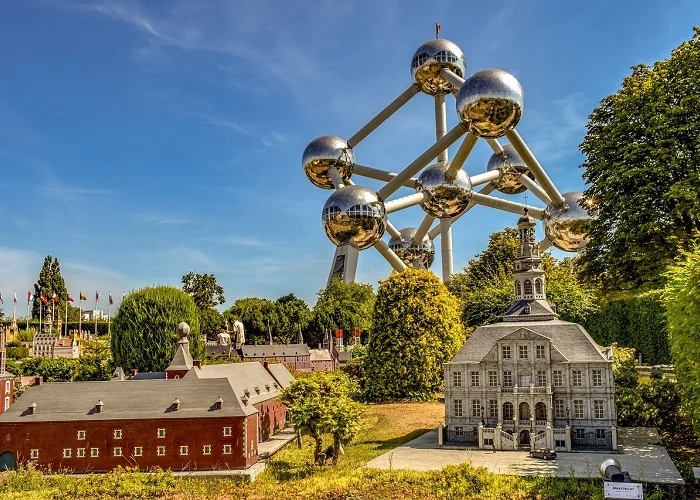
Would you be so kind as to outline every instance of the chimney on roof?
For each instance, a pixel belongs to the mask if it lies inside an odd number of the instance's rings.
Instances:
[[[138,369],[131,369],[130,372],[131,377],[133,377],[138,374]]]
[[[256,385],[254,388],[257,394],[261,394],[259,393],[261,392],[259,386]]]
[[[35,414],[36,412],[37,404],[34,402],[32,402],[27,409],[27,414]]]
[[[250,396],[250,392],[248,388],[247,388],[243,390],[245,391],[244,392],[245,396]]]
[[[41,384],[43,381],[43,377],[41,376],[36,376],[34,379],[34,385],[41,385]]]
[[[241,399],[241,400],[246,407],[248,402],[248,397],[247,397],[244,395]]]
[[[215,403],[215,408],[218,410],[222,409],[223,405],[223,400],[220,395]]]
[[[202,367],[202,361],[200,360],[193,360],[193,366],[199,369],[203,368]]]
[[[172,404],[172,411],[178,411],[180,408],[180,400],[176,397]]]
[[[98,400],[94,408],[96,414],[97,413],[102,413],[104,407],[104,403],[102,400]]]

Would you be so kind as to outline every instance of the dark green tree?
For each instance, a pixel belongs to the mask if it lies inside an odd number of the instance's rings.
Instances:
[[[181,322],[187,322],[191,328],[189,336],[190,350],[194,359],[204,359],[204,345],[200,337],[199,314],[192,298],[185,292],[176,288],[165,286],[158,286],[143,289],[130,293],[121,304],[112,324],[111,348],[116,366],[122,366],[125,370],[134,369],[147,372],[162,371],[170,364],[177,347],[178,337],[176,331],[177,325]]]
[[[212,309],[198,310],[201,334],[205,334],[208,340],[215,340],[218,333],[226,327],[224,317],[218,310],[211,308]]]
[[[278,325],[277,336],[282,343],[291,343],[295,342],[300,328],[303,334],[306,333],[309,324],[312,318],[312,314],[307,303],[292,293],[278,298],[275,302],[280,320]],[[305,338],[305,341],[312,340]]]
[[[182,277],[183,290],[190,295],[193,299],[197,308],[201,310],[211,309],[225,302],[224,291],[223,287],[217,284],[216,277],[212,274],[203,274],[190,272]]]
[[[32,316],[35,320],[39,318],[39,307],[43,306],[42,316],[46,318],[46,313],[51,311],[53,306],[54,310],[63,317],[65,305],[68,296],[64,280],[61,274],[59,263],[57,259],[49,255],[45,259],[37,281],[34,286],[34,300],[32,308]],[[42,304],[40,297],[42,293],[46,297],[47,302]],[[52,298],[54,292],[58,298],[57,302],[53,305]]]
[[[694,37],[674,50],[669,59],[655,63],[653,67],[639,65],[632,68],[632,74],[625,78],[619,91],[605,98],[589,117],[588,131],[580,150],[586,155],[584,179],[590,184],[584,195],[594,201],[590,210],[597,218],[590,232],[591,240],[583,257],[584,271],[589,279],[600,279],[607,289],[628,289],[646,285],[663,285],[664,277],[660,270],[670,265],[681,249],[688,249],[693,236],[700,228],[700,89],[700,28],[695,28]]]
[[[364,357],[365,383],[365,395],[371,401],[428,400],[442,387],[443,363],[451,359],[465,340],[464,330],[459,318],[459,302],[436,276],[428,271],[408,269],[402,273],[393,275],[380,283],[374,313],[374,328],[369,338],[368,351]]]
[[[244,324],[246,339],[246,343],[266,343],[268,338],[268,327],[273,334],[279,330],[280,320],[276,303],[268,299],[254,298],[238,299],[224,314],[226,321],[231,321],[236,318]]]
[[[321,341],[325,331],[335,332],[338,328],[343,329],[345,335],[349,338],[352,334],[355,327],[361,328],[364,336],[372,333],[373,327],[373,310],[376,297],[371,285],[360,283],[346,283],[339,279],[333,279],[328,287],[319,291],[317,301],[313,309],[313,318],[309,328],[309,337],[307,341],[313,345]]]

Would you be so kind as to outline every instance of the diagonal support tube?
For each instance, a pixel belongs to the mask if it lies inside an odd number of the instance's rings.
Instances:
[[[447,119],[445,97],[443,94],[438,94],[434,96],[435,110],[435,118],[436,142],[446,135],[447,131]],[[448,162],[448,150],[447,148],[439,154],[437,158],[438,162]]]
[[[398,229],[390,222],[387,220],[385,221],[386,231],[392,238],[400,238],[400,233]]]
[[[383,240],[379,239],[374,243],[374,247],[389,263],[393,268],[395,270],[400,273],[404,271],[407,267],[405,263],[393,252]]]
[[[355,164],[353,168],[353,175],[358,175],[387,182],[391,180],[398,175],[398,174],[377,169],[363,165]],[[410,178],[403,185],[403,186],[416,189],[418,180],[415,178]]]
[[[393,114],[405,104],[420,91],[419,87],[413,84],[373,118],[357,132],[353,136],[348,139],[347,143],[352,149],[356,146],[372,132],[377,128]]]
[[[453,260],[452,237],[452,233],[451,229],[452,225],[450,218],[440,219],[441,237],[442,270],[443,278],[443,282],[446,283],[451,280],[453,273]]]
[[[441,228],[438,223],[428,234],[431,239],[437,238],[436,237],[441,234]],[[460,218],[464,215],[477,204],[472,201],[471,200],[465,211],[461,214],[451,219],[453,224]],[[490,184],[486,184],[478,193],[479,194],[487,195],[496,189]]]
[[[435,219],[432,215],[426,214],[423,220],[418,228],[416,233],[413,238],[413,242],[417,243],[421,243],[426,235],[430,229],[430,227]]]
[[[500,144],[497,139],[486,139],[487,142],[492,149],[494,153],[498,154],[502,154],[504,152],[503,148]]]
[[[409,179],[423,168],[441,152],[459,139],[466,131],[462,124],[458,124],[452,129],[441,139],[429,148],[401,172],[377,192],[382,199],[386,199],[403,185]]]
[[[544,251],[548,249],[552,246],[552,242],[547,238],[545,238],[538,243],[541,251]]]
[[[490,182],[498,179],[503,176],[503,171],[500,169],[496,169],[494,170],[485,172],[477,175],[471,176],[471,180],[472,186],[476,186]]]
[[[454,159],[448,168],[445,174],[448,179],[454,180],[456,177],[458,172],[462,167],[477,141],[478,137],[470,132],[468,132],[457,152]]]
[[[392,213],[402,209],[417,205],[426,201],[431,197],[427,191],[421,191],[410,195],[385,202],[386,214]]]
[[[544,209],[530,206],[478,193],[472,193],[471,201],[478,204],[505,211],[521,215],[524,213],[524,209],[527,208],[529,214],[538,219],[542,219],[544,213]]]
[[[524,174],[520,174],[520,180],[522,184],[534,194],[544,203],[548,205],[552,203],[552,201],[545,191],[529,177]]]
[[[535,176],[544,190],[551,199],[553,203],[558,206],[565,203],[564,199],[530,150],[515,129],[506,132],[506,136],[515,150],[521,157],[525,163]]]
[[[343,180],[338,172],[336,166],[335,168],[334,166],[329,168],[329,174],[336,190],[339,189],[343,188],[345,186]]]
[[[456,74],[449,70],[443,69],[440,74],[446,80],[458,89],[461,87],[465,80]]]

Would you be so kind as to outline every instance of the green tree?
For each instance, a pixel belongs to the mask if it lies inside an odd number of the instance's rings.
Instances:
[[[278,298],[275,303],[277,308],[279,319],[280,319],[278,327],[277,335],[282,343],[293,343],[297,336],[299,329],[301,329],[302,333],[306,332],[308,326],[312,318],[312,315],[306,302],[298,298],[293,293]]]
[[[374,313],[374,329],[370,337],[367,354],[364,358],[365,382],[365,395],[369,400],[382,401],[412,400],[417,401],[430,399],[434,393],[442,388],[443,363],[450,360],[465,340],[464,331],[459,318],[459,302],[436,276],[428,271],[408,269],[400,274],[395,274],[380,283]]]
[[[373,327],[373,311],[376,298],[371,285],[359,283],[346,283],[339,279],[333,279],[326,289],[319,290],[317,301],[313,309],[313,318],[309,329],[310,331],[308,342],[314,345],[322,340],[324,332],[329,331],[333,333],[337,329],[342,329],[346,335],[352,335],[353,328],[358,327],[366,334],[371,334]]]
[[[43,306],[42,316],[46,317],[47,312],[51,312],[52,308],[62,317],[65,310],[65,302],[68,296],[64,280],[61,274],[60,267],[58,260],[48,254],[45,259],[37,281],[34,286],[34,300],[32,308],[32,318],[39,319],[39,308]],[[42,293],[47,299],[47,303],[42,303],[40,299]],[[54,293],[59,300],[54,304],[51,299]]]
[[[315,440],[314,461],[318,464],[323,464],[325,460],[323,445],[323,436],[326,432],[332,435],[336,459],[342,451],[342,445],[350,441],[357,432],[363,408],[361,404],[352,399],[358,395],[358,389],[356,383],[342,372],[313,372],[307,376],[298,379],[282,391],[281,399],[290,411],[292,424],[297,432],[310,435]]]
[[[37,368],[36,374],[42,377],[44,382],[63,382],[72,380],[73,376],[75,361],[64,358],[58,358],[50,359],[46,358],[41,360]]]
[[[224,291],[223,287],[217,284],[216,277],[212,274],[203,274],[190,272],[182,277],[183,290],[190,295],[193,299],[197,308],[201,310],[211,309],[225,302]]]
[[[700,243],[695,243],[690,251],[683,252],[681,258],[668,271],[666,275],[667,281],[663,296],[666,309],[672,358],[675,366],[682,399],[695,434],[700,438],[700,366],[697,353],[700,349]]]
[[[109,344],[105,341],[101,340],[90,340],[81,342],[81,357],[75,362],[73,377],[73,381],[89,381],[110,380],[115,368],[113,361]]]
[[[198,310],[201,334],[205,334],[208,340],[215,340],[219,332],[226,326],[224,317],[217,309],[210,309]]]
[[[187,293],[176,288],[164,286],[146,288],[130,293],[121,304],[112,324],[111,347],[115,364],[127,370],[134,369],[147,372],[165,370],[174,356],[179,338],[176,332],[177,325],[181,322],[187,322],[191,329],[188,337],[193,358],[202,360],[204,353],[204,345],[200,336],[199,315],[193,300]]]
[[[595,201],[590,210],[597,217],[590,232],[591,240],[583,257],[585,274],[592,279],[601,279],[607,289],[628,289],[648,284],[653,286],[663,284],[664,276],[659,270],[668,267],[681,249],[688,249],[693,236],[700,228],[700,82],[700,28],[696,28],[693,38],[676,48],[669,59],[655,63],[652,68],[646,65],[633,66],[631,75],[624,79],[620,90],[604,99],[589,117],[588,130],[580,149],[586,155],[584,179],[590,184],[584,195]]]
[[[268,336],[268,326],[271,332],[276,332],[279,328],[280,320],[275,302],[268,299],[254,298],[245,298],[236,300],[232,307],[227,310],[224,314],[227,321],[237,318],[243,323],[246,333],[246,343],[266,343]]]

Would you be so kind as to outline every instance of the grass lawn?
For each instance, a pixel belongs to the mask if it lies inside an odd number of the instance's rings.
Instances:
[[[444,419],[444,405],[436,403],[370,405],[363,418],[363,427],[355,443],[346,447],[346,452],[337,465],[318,467],[313,464],[313,440],[305,438],[301,450],[293,442],[271,459],[267,470],[252,484],[242,484],[231,480],[177,479],[166,473],[154,476],[124,471],[84,478],[76,478],[66,475],[43,476],[35,471],[7,472],[0,487],[0,499],[115,498],[165,498],[178,500],[208,498],[263,499],[356,499],[443,498],[494,499],[585,500],[602,499],[602,485],[601,481],[547,478],[525,478],[514,476],[500,476],[466,465],[446,467],[443,471],[424,472],[371,470],[363,467],[369,460],[434,428]]]

